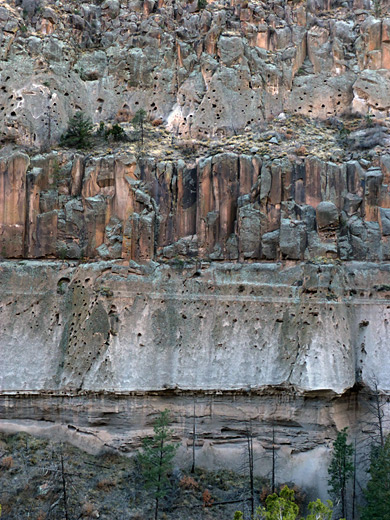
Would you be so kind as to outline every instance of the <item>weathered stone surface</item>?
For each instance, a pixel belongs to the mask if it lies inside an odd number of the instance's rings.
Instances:
[[[1,356],[5,361],[0,377],[2,391],[72,389],[93,391],[110,390],[114,391],[159,390],[166,388],[227,390],[289,384],[306,391],[325,390],[341,393],[356,383],[356,362],[363,380],[369,384],[371,372],[376,374],[381,388],[388,391],[386,345],[380,340],[383,320],[387,319],[388,291],[377,288],[386,287],[389,265],[378,266],[374,264],[314,265],[296,264],[289,267],[275,264],[227,265],[202,269],[194,278],[195,266],[170,267],[161,265],[128,267],[120,263],[83,264],[67,267],[61,263],[31,263],[27,266],[4,261],[1,265],[1,312],[4,329],[0,342]],[[376,290],[370,321],[370,348],[376,355],[360,354],[359,325],[364,313],[361,302]],[[15,319],[22,309],[32,308],[22,320]],[[117,317],[114,330],[109,317],[114,313]],[[349,299],[350,290],[358,296]],[[187,291],[182,292],[183,281]]]
[[[196,3],[157,4],[152,1],[126,6],[115,0],[108,0],[99,6],[82,1],[76,13],[65,3],[49,1],[38,10],[35,2],[28,2],[28,8],[21,7],[19,2],[10,0],[2,4],[2,24],[0,52],[2,75],[0,135],[4,141],[13,141],[26,146],[47,146],[57,142],[74,110],[83,110],[94,122],[120,120],[129,122],[139,107],[143,107],[151,119],[161,118],[176,135],[194,137],[236,133],[250,126],[255,128],[265,120],[286,112],[315,116],[324,119],[356,110],[361,113],[371,112],[381,117],[387,114],[390,58],[389,20],[386,6],[382,6],[381,18],[376,18],[358,6],[365,2],[355,2],[351,9],[343,6],[335,12],[317,7],[318,2],[281,6],[266,2],[262,7],[250,3],[245,9],[233,3],[231,8],[209,5],[200,12]]]
[[[27,155],[21,153],[17,153],[9,156],[0,157],[0,249],[2,257],[22,257],[24,254],[24,247],[26,216],[26,172],[30,161]]]
[[[156,162],[152,157],[140,165],[132,154],[109,155],[91,158],[80,153],[66,152],[53,152],[46,155],[29,156],[18,153],[7,154],[0,160],[3,185],[0,244],[2,257],[11,258],[26,256],[30,258],[55,257],[76,258],[133,259],[139,261],[149,261],[157,258],[196,257],[215,260],[298,259],[340,255],[344,259],[381,259],[384,239],[388,235],[386,215],[390,206],[389,176],[386,155],[378,162],[362,165],[357,161],[338,164],[312,157],[296,160],[251,157],[230,152],[186,162],[181,159]]]
[[[317,225],[320,230],[334,229],[339,227],[339,213],[337,209],[336,205],[331,202],[323,201],[317,206],[316,211],[316,217]]]
[[[388,5],[372,6],[368,0],[337,4],[328,1],[243,3],[237,0],[199,6],[197,1],[79,2],[76,7],[62,1],[8,0],[0,4],[0,111],[0,256],[5,259],[0,266],[0,408],[1,428],[31,428],[42,433],[42,420],[69,423],[72,439],[102,438],[116,445],[138,447],[142,428],[150,429],[150,418],[168,402],[180,419],[174,426],[183,440],[196,397],[199,408],[199,462],[212,467],[239,460],[248,416],[256,429],[256,446],[262,454],[271,449],[271,424],[282,439],[280,453],[284,479],[311,485],[326,498],[326,459],[335,431],[347,425],[356,430],[360,420],[359,389],[377,380],[381,392],[390,393],[388,351],[390,228],[390,142],[388,137],[390,49]],[[129,140],[118,142],[95,134],[93,149],[78,152],[57,146],[74,112],[83,111],[98,128],[101,122],[107,130],[120,121]],[[147,115],[145,146],[131,121],[141,107]],[[264,476],[270,468],[265,464],[257,470]]]
[[[3,331],[0,337],[0,355],[3,362],[0,377],[0,429],[7,431],[29,430],[34,433],[65,438],[83,447],[86,433],[93,434],[94,443],[88,435],[89,450],[103,449],[100,439],[112,446],[136,448],[152,424],[144,419],[169,406],[175,419],[173,425],[184,444],[179,459],[186,466],[186,431],[181,430],[185,416],[187,428],[192,429],[193,402],[196,395],[196,415],[202,418],[197,425],[197,464],[213,468],[223,466],[233,467],[241,461],[241,447],[245,441],[245,421],[252,417],[256,448],[265,455],[272,436],[272,424],[278,439],[288,439],[279,455],[285,464],[281,478],[289,478],[305,487],[312,487],[313,496],[326,497],[326,478],[313,479],[307,465],[326,476],[324,457],[329,455],[330,439],[345,425],[359,429],[365,401],[357,405],[358,394],[353,394],[359,385],[372,385],[375,379],[381,391],[389,392],[389,367],[386,342],[390,297],[388,283],[390,265],[363,263],[259,264],[179,265],[175,268],[156,264],[145,266],[115,262],[75,265],[45,262],[16,263],[8,261],[0,264],[0,312]],[[264,463],[255,470],[262,476],[269,471]]]
[[[166,391],[160,394],[127,395],[119,393],[109,393],[81,395],[42,393],[38,396],[25,394],[0,396],[0,430],[6,432],[25,431],[54,440],[65,440],[76,445],[89,452],[101,454],[108,448],[117,448],[122,452],[131,452],[142,447],[142,438],[153,434],[153,422],[158,413],[166,408],[170,409],[175,439],[180,444],[175,463],[189,470],[192,458],[192,439],[194,400],[196,421],[196,467],[209,469],[224,468],[241,472],[242,457],[246,444],[245,432],[249,419],[252,426],[255,474],[267,478],[272,470],[272,447],[276,448],[277,459],[276,482],[290,481],[306,490],[309,499],[327,498],[327,467],[331,457],[331,444],[340,429],[348,425],[353,433],[360,434],[359,422],[365,410],[363,401],[354,391],[338,399],[327,395],[305,396],[289,387],[271,389],[267,392],[229,392],[216,395],[205,395],[195,392]],[[359,478],[364,478],[364,474],[359,474]],[[44,416],[46,421],[38,420]],[[275,436],[272,442],[272,430]]]
[[[282,219],[280,229],[280,250],[283,258],[289,258],[297,260],[303,258],[305,247],[306,249],[306,234],[304,222],[294,220]]]

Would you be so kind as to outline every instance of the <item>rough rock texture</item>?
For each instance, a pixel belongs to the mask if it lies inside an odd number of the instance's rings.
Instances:
[[[0,197],[0,428],[67,436],[82,445],[136,447],[158,411],[168,405],[175,413],[175,430],[183,438],[182,461],[187,461],[186,442],[195,397],[198,406],[199,462],[211,466],[238,462],[249,417],[254,421],[256,448],[262,453],[270,449],[272,426],[276,428],[284,474],[278,478],[316,487],[313,494],[326,495],[326,458],[337,429],[347,425],[360,435],[366,397],[361,392],[376,383],[384,399],[390,392],[389,336],[390,302],[390,113],[390,21],[387,2],[352,1],[262,2],[211,2],[201,10],[197,1],[111,0],[73,3],[47,0],[0,0]],[[97,127],[121,123],[128,140],[120,144],[95,133],[90,150],[64,149],[58,142],[76,111],[83,111]],[[141,107],[147,112],[144,145],[131,121]],[[266,475],[267,464],[257,469]]]
[[[261,123],[283,112],[294,112],[325,119],[354,111],[386,117],[389,111],[390,21],[384,1],[376,9],[366,0],[341,3],[336,1],[298,2],[212,2],[201,11],[196,3],[144,0],[69,3],[47,0],[28,2],[17,0],[2,0],[0,4],[1,37],[0,56],[1,80],[0,102],[2,111],[0,134],[5,141],[14,140],[26,146],[49,145],[57,141],[74,110],[84,110],[95,122],[112,120],[129,121],[139,107],[144,107],[151,119],[161,118],[178,135],[191,137],[233,133]]]
[[[359,388],[371,385],[375,379],[381,392],[389,392],[389,367],[386,342],[390,303],[389,264],[347,263],[341,264],[255,264],[185,265],[174,268],[151,263],[147,266],[114,262],[74,265],[60,263],[18,262],[5,261],[0,266],[0,314],[1,318],[0,355],[2,360],[0,410],[2,429],[8,431],[24,429],[41,434],[65,436],[82,446],[89,442],[89,449],[100,449],[106,445],[137,447],[155,412],[168,405],[173,411],[178,434],[183,438],[182,460],[185,464],[189,457],[186,438],[191,427],[192,402],[196,398],[199,421],[198,463],[219,466],[239,463],[245,438],[245,421],[252,417],[256,430],[256,448],[264,455],[270,447],[271,424],[276,424],[282,468],[281,480],[291,479],[314,488],[314,493],[326,494],[326,468],[324,464],[335,429],[348,424],[359,433],[365,400],[359,401]],[[269,461],[257,471],[267,474]]]
[[[75,391],[157,391],[165,389],[218,390],[256,389],[266,386],[291,385],[303,391],[325,390],[339,395],[359,383],[371,383],[375,374],[380,390],[390,391],[385,337],[389,313],[390,288],[388,282],[390,266],[365,263],[337,264],[223,264],[219,266],[195,265],[172,267],[153,264],[143,267],[136,264],[106,263],[69,266],[59,263],[24,263],[2,262],[1,267],[1,356],[3,361],[0,379],[2,391],[70,390]]]
[[[340,163],[327,162],[313,156],[297,159],[264,157],[227,152],[187,162],[181,159],[158,161],[151,157],[141,160],[130,154],[117,154],[93,157],[79,153],[60,152],[30,157],[19,152],[5,152],[0,158],[0,252],[4,258],[73,258],[132,259],[138,261],[183,257],[216,260],[236,260],[317,259],[321,257],[377,261],[390,259],[389,225],[390,219],[390,155],[382,155],[371,162],[354,160]]]
[[[254,469],[256,474],[269,477],[272,470],[272,429],[275,433],[276,463],[276,482],[294,482],[305,489],[310,499],[327,498],[327,463],[330,458],[330,447],[337,430],[347,425],[357,431],[362,409],[356,392],[337,399],[322,395],[303,396],[290,388],[280,388],[257,393],[192,393],[168,392],[158,395],[139,395],[103,394],[76,396],[48,394],[32,395],[9,395],[0,398],[0,406],[1,428],[4,432],[25,431],[55,440],[66,440],[89,452],[98,453],[113,447],[124,452],[132,452],[140,447],[142,438],[152,433],[152,423],[158,413],[168,407],[171,411],[175,440],[182,440],[177,459],[182,467],[190,468],[192,461],[192,436],[194,401],[196,420],[196,466],[214,470],[223,467],[241,472],[246,442],[245,434],[250,420],[253,433],[253,443],[255,456]]]

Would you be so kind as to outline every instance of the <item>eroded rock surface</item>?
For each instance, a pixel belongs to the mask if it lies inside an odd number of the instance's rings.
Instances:
[[[84,110],[95,122],[113,120],[128,121],[141,106],[152,120],[160,118],[179,136],[200,137],[238,132],[287,111],[325,119],[354,111],[386,117],[389,110],[389,33],[390,19],[384,1],[377,8],[365,0],[342,3],[325,1],[311,2],[210,2],[205,9],[199,9],[196,3],[148,0],[67,3],[39,0],[27,3],[16,0],[1,1],[0,12],[2,25],[0,55],[2,85],[0,95],[2,114],[0,129],[2,138],[28,146],[49,145],[57,141],[74,110]]]
[[[0,206],[0,428],[64,437],[88,448],[138,448],[156,413],[168,405],[174,413],[176,432],[183,442],[181,460],[186,463],[194,400],[197,404],[199,463],[212,467],[239,462],[249,417],[252,421],[258,453],[269,453],[275,428],[283,474],[279,478],[315,488],[313,496],[326,496],[326,458],[337,430],[347,425],[360,436],[367,397],[361,390],[377,385],[382,396],[389,395],[388,329],[390,302],[390,155],[389,124],[390,46],[388,5],[360,0],[349,2],[211,2],[203,9],[194,3],[166,0],[82,2],[0,0]],[[91,150],[61,148],[59,140],[74,113],[83,111],[98,128],[120,123],[129,139],[121,144],[95,135]],[[146,110],[145,145],[141,145],[131,120],[140,108]],[[257,471],[268,473],[268,462]]]
[[[167,407],[173,412],[175,433],[182,443],[178,461],[186,466],[190,459],[193,406],[196,402],[198,464],[208,467],[239,467],[246,439],[245,432],[250,418],[254,434],[255,449],[262,461],[255,470],[266,477],[271,464],[272,429],[277,433],[279,480],[291,480],[307,488],[312,496],[327,496],[326,463],[336,430],[348,425],[359,436],[364,435],[368,397],[361,389],[377,384],[381,393],[389,394],[387,343],[390,301],[389,264],[358,263],[212,264],[202,263],[173,266],[114,262],[75,265],[58,262],[4,262],[0,263],[0,356],[3,362],[0,377],[0,428],[4,431],[24,431],[70,441],[88,450],[97,451],[111,447],[123,450],[139,448],[142,437],[149,432],[156,413]]]
[[[339,395],[359,383],[370,384],[375,374],[380,390],[389,391],[386,333],[389,316],[389,264],[354,263],[350,264],[265,264],[208,266],[196,264],[173,268],[152,263],[145,267],[118,263],[86,264],[71,267],[64,264],[30,262],[26,265],[3,261],[1,265],[1,354],[4,361],[0,377],[2,391],[68,390],[72,391],[158,391],[166,389],[199,390],[230,390],[257,389],[267,386],[290,385],[306,392],[324,390]]]
[[[94,157],[72,152],[53,152],[49,155],[32,157],[11,151],[0,157],[0,251],[4,258],[80,258],[123,259],[141,261],[181,257],[214,260],[237,260],[241,261],[289,259],[294,260],[332,258],[378,261],[390,259],[389,225],[390,213],[389,179],[390,155],[382,155],[372,162],[354,160],[336,163],[309,156],[300,159],[274,158],[228,152],[187,162],[182,159],[158,161],[152,157],[138,161],[132,154],[116,154]]]

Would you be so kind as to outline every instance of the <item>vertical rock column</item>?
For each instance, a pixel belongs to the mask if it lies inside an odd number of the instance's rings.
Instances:
[[[29,157],[22,153],[17,153],[9,157],[0,157],[0,255],[10,258],[14,258],[23,257],[24,249],[25,224],[26,216],[26,173],[29,163]]]

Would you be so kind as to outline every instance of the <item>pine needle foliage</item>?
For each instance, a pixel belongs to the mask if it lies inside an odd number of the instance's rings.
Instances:
[[[139,140],[142,147],[144,143],[144,127],[146,120],[147,114],[145,110],[141,108],[136,113],[133,119],[132,118],[132,123],[137,130],[139,135]]]
[[[266,498],[266,507],[259,507],[256,512],[255,519],[258,520],[296,520],[299,512],[299,507],[295,502],[294,491],[287,486],[284,486],[280,492],[280,494],[274,493],[270,495]]]
[[[369,473],[370,479],[367,484],[364,494],[366,500],[366,504],[361,511],[361,520],[390,520],[390,435],[388,435],[383,446],[379,445],[373,446],[371,452]]]
[[[69,122],[68,128],[65,134],[61,138],[61,145],[80,149],[87,148],[91,146],[90,140],[92,133],[93,126],[91,120],[85,116],[83,112],[77,112],[74,116]]]
[[[260,506],[256,511],[255,515],[251,517],[254,520],[297,520],[299,513],[299,508],[295,501],[294,490],[285,485],[278,496],[277,492],[270,495],[266,498],[266,507]],[[333,504],[329,499],[325,505],[319,498],[317,500],[308,504],[308,509],[310,513],[306,518],[306,520],[331,520],[333,512]],[[244,520],[243,512],[236,510],[233,520]],[[300,515],[299,519],[304,520]]]
[[[154,436],[151,438],[144,439],[142,452],[139,453],[138,458],[141,466],[146,488],[150,490],[155,502],[155,520],[157,520],[158,516],[160,500],[165,497],[170,486],[169,476],[173,468],[173,460],[177,449],[177,445],[171,443],[173,432],[169,427],[170,421],[170,413],[168,409],[164,409],[154,423]]]
[[[347,443],[348,437],[348,428],[346,427],[339,432],[333,446],[333,456],[328,471],[329,481],[328,479],[328,484],[331,496],[335,499],[336,502],[341,504],[341,513],[344,518],[346,515],[347,505],[346,494],[348,481],[350,480],[354,473],[353,456],[354,450],[352,445]]]
[[[308,508],[310,513],[305,520],[332,520],[333,509],[333,505],[331,501],[327,499],[327,503],[325,505],[319,498],[315,501],[309,503]]]

